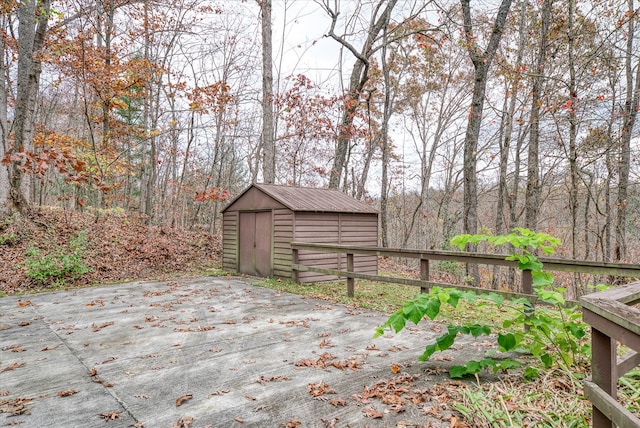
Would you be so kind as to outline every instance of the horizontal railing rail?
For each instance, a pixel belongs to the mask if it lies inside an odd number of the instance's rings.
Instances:
[[[617,394],[617,383],[619,378],[640,364],[640,310],[632,306],[640,302],[640,281],[580,297],[583,314],[583,320],[592,326],[592,375],[584,381],[585,395],[591,402],[593,409],[593,428],[639,428],[640,419],[633,414],[616,400]],[[622,357],[617,356],[619,345],[624,345],[632,350]]]
[[[513,267],[517,268],[517,262],[506,260],[507,255],[427,250],[389,248],[379,247],[367,247],[344,245],[292,242],[293,260],[292,268],[294,281],[299,282],[299,272],[312,272],[338,276],[347,278],[347,292],[349,297],[354,297],[354,279],[359,279],[417,286],[425,293],[432,286],[447,287],[453,287],[482,292],[489,291],[481,288],[429,281],[430,271],[430,261],[449,261],[473,264],[493,265]],[[362,255],[374,255],[380,257],[392,257],[418,259],[420,263],[420,279],[400,278],[387,276],[371,275],[354,272],[353,258],[355,254]],[[557,271],[594,274],[634,278],[640,278],[640,265],[607,263],[603,262],[581,261],[547,258],[540,258],[546,271]],[[322,253],[331,253],[346,254],[347,270],[328,269],[299,264],[299,253],[303,250]],[[531,272],[526,270],[522,274],[522,293],[491,290],[508,298],[525,298],[535,305],[539,299],[533,294]],[[569,300],[569,304],[578,304]]]

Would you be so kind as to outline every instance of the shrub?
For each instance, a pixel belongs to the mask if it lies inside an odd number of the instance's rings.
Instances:
[[[27,275],[36,281],[41,284],[63,285],[69,279],[75,279],[90,271],[85,261],[85,252],[87,245],[86,238],[86,234],[80,233],[74,238],[70,240],[68,246],[64,247],[59,246],[51,252],[45,254],[39,249],[34,247],[30,247],[27,252],[24,264],[27,269]]]

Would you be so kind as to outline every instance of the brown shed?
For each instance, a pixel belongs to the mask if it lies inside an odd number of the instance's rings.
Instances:
[[[223,269],[257,276],[293,278],[291,242],[298,242],[369,246],[378,246],[378,211],[367,204],[336,190],[305,188],[260,184],[252,184],[223,209]],[[329,269],[347,269],[344,255],[315,253],[301,250],[298,263]],[[377,274],[377,256],[356,256],[354,260],[355,272]],[[312,272],[300,272],[300,282],[307,282],[330,280],[336,277]]]

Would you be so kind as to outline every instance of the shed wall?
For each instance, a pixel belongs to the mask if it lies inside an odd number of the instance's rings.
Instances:
[[[331,213],[315,213],[299,212],[295,213],[294,240],[300,242],[368,246],[376,246],[378,242],[378,222],[377,215],[365,214]],[[326,269],[346,269],[346,259],[343,255],[301,251],[299,255],[299,263]],[[354,260],[354,270],[360,273],[377,274],[377,256],[355,255]],[[311,272],[300,272],[299,278],[301,282],[310,282],[330,280],[336,280],[335,276]]]
[[[292,275],[291,265],[293,261],[292,258],[292,252],[290,243],[293,241],[293,229],[294,213],[288,209],[274,209],[273,214],[274,223],[273,226],[273,275],[279,277],[290,278]]]
[[[223,252],[222,269],[230,271],[238,271],[238,211],[225,211],[223,214]]]

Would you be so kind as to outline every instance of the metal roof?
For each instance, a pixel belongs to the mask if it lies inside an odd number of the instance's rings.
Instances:
[[[258,189],[293,211],[322,212],[359,213],[368,213],[377,214],[378,210],[364,202],[357,200],[350,196],[337,190],[329,189],[296,187],[266,184],[253,184],[246,189],[227,206],[230,206],[252,187]]]

